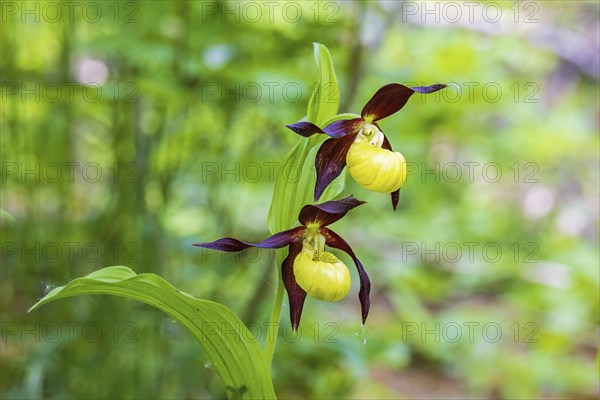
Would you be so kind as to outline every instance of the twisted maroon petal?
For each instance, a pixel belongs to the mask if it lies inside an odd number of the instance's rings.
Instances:
[[[325,141],[321,146],[316,156],[315,165],[317,175],[317,179],[315,187],[314,202],[318,200],[326,188],[335,178],[339,176],[346,164],[346,155],[349,149],[356,137],[357,133],[356,133],[336,139],[331,138]]]
[[[367,103],[364,107],[361,113],[362,117],[373,122],[384,118],[395,113],[399,110],[406,104],[408,100],[415,92],[425,94],[436,92],[448,86],[444,84],[436,84],[428,86],[413,87],[409,87],[396,83],[392,83],[381,87]]]
[[[351,195],[342,199],[329,201],[320,204],[312,205],[307,205],[302,208],[299,217],[299,222],[304,225],[307,225],[311,223],[317,223],[322,227],[333,223],[342,218],[351,210],[356,207],[366,203],[363,201],[358,200]]]
[[[345,252],[353,259],[358,271],[360,282],[359,298],[361,305],[362,322],[365,323],[370,309],[370,300],[369,296],[370,292],[370,281],[368,275],[364,269],[358,258],[357,258],[349,244],[342,238],[330,229],[321,227],[320,232],[326,239],[326,245],[339,249]]]
[[[282,277],[284,285],[288,295],[290,310],[290,318],[292,326],[292,330],[296,332],[299,326],[304,303],[307,293],[297,284],[293,269],[293,264],[296,257],[302,249],[302,244],[298,243],[294,243],[289,246],[289,251],[288,255],[282,264]]]

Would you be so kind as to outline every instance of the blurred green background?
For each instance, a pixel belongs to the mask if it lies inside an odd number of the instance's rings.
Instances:
[[[128,265],[138,272],[155,272],[194,296],[221,302],[236,312],[262,342],[277,278],[272,253],[266,250],[224,255],[191,247],[191,243],[231,236],[254,242],[268,236],[266,218],[280,163],[298,138],[283,126],[301,119],[318,73],[312,54],[312,41],[329,47],[340,82],[341,112],[357,112],[379,87],[390,82],[420,84],[452,83],[440,94],[413,97],[402,111],[380,123],[393,145],[413,166],[397,212],[392,213],[388,196],[369,192],[348,179],[345,193],[370,202],[333,226],[353,247],[372,278],[371,312],[365,328],[361,327],[355,270],[350,296],[336,304],[307,300],[299,336],[290,335],[287,299],[272,374],[280,398],[535,399],[598,398],[599,273],[598,234],[599,171],[599,7],[597,2],[236,2],[168,1],[124,2],[1,2],[1,225],[2,231],[0,397],[13,399],[222,398],[225,393],[199,345],[177,324],[149,306],[104,296],[77,298],[52,304],[27,315],[26,310],[49,288],[108,265]]]

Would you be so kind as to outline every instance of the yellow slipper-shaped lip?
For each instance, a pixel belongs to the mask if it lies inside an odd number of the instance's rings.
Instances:
[[[312,297],[326,301],[339,301],[347,295],[350,289],[351,280],[349,271],[345,264],[331,253],[327,252],[321,253],[320,260],[316,261],[313,260],[310,252],[302,251],[294,260],[293,269],[297,284]]]
[[[391,193],[401,188],[404,184],[406,180],[406,161],[400,152],[394,152],[372,145],[368,142],[364,141],[357,141],[351,145],[346,157],[347,169],[354,180],[364,187],[372,191],[386,193]]]

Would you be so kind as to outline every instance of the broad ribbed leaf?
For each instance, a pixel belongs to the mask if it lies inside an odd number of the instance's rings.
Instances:
[[[308,138],[300,138],[298,143],[286,157],[279,171],[268,217],[268,225],[272,234],[289,229],[293,226],[302,207],[313,202],[313,192],[316,179],[316,174],[314,165],[316,153],[320,144],[326,139],[327,135],[313,135]],[[315,59],[320,71],[318,84],[309,101],[307,115],[308,122],[321,126],[343,119],[358,118],[357,114],[346,114],[336,115],[339,104],[339,92],[337,81],[330,54],[325,46],[315,43],[314,48]],[[332,199],[344,189],[344,176],[328,187],[321,197],[323,201]],[[277,250],[278,265],[282,262],[286,255],[285,251]]]
[[[268,217],[268,226],[272,234],[292,228],[296,221],[302,207],[313,202],[313,193],[316,180],[315,161],[316,154],[319,147],[328,136],[322,134],[308,135],[310,131],[302,130],[297,132],[307,137],[302,137],[285,159],[279,171]],[[340,119],[358,118],[357,114],[346,114],[336,115],[339,104],[339,92],[337,80],[330,55],[326,47],[315,43],[314,48],[316,61],[320,71],[320,77],[316,88],[309,101],[307,113],[308,122],[318,126],[325,126]],[[329,185],[321,197],[324,201],[332,199],[344,190],[345,177],[340,177]],[[301,310],[297,312],[300,303],[295,292],[290,293],[291,287],[288,281],[286,287],[292,306],[291,320],[296,328],[299,322]],[[277,266],[281,266],[288,255],[288,249],[277,249],[276,254]],[[289,281],[289,269],[286,276]],[[305,128],[309,125],[299,125]]]
[[[297,220],[300,211],[304,205],[313,203],[313,193],[316,180],[315,159],[319,146],[328,136],[322,135],[316,135],[308,139],[301,138],[299,142],[287,156],[277,178],[271,207],[268,218],[268,225],[271,233],[281,232],[292,227]],[[321,201],[331,200],[344,190],[345,182],[345,174],[332,181],[321,197]],[[287,252],[277,251],[279,265]]]
[[[326,47],[318,43],[314,43],[314,53],[315,59],[320,71],[320,76],[316,87],[308,103],[308,121],[320,127],[330,118],[337,114],[340,99],[340,95],[337,80],[329,51]]]
[[[325,136],[321,139],[319,134],[309,139],[301,138],[294,148],[286,157],[280,168],[276,182],[270,210],[268,217],[268,225],[269,229],[272,234],[291,228],[297,216],[302,204],[298,205],[301,201],[297,193],[300,181],[306,180],[305,176],[309,173],[303,169],[306,158],[309,152],[309,142],[312,142],[314,138],[323,140]]]
[[[233,312],[221,304],[206,300],[200,300],[178,290],[162,278],[153,274],[135,274],[129,267],[115,266],[102,269],[82,278],[75,279],[65,286],[56,288],[51,291],[33,306],[30,311],[54,300],[86,294],[108,294],[140,301],[162,310],[187,328],[199,342],[216,370],[230,398],[276,398],[271,381],[270,374],[257,341],[250,341],[253,335]]]

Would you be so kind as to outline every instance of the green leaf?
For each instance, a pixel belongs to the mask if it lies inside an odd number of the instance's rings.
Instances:
[[[62,287],[55,288],[29,309],[31,311],[47,303],[64,298],[87,294],[108,294],[140,301],[160,309],[185,326],[199,342],[212,363],[222,382],[229,398],[275,398],[269,370],[264,361],[258,342],[239,318],[231,311],[221,304],[205,300],[200,300],[178,290],[162,278],[153,274],[135,274],[129,267],[113,266],[92,273],[85,277],[76,279]]]
[[[302,138],[287,156],[279,173],[276,183],[271,207],[268,218],[268,227],[272,234],[294,227],[302,207],[307,204],[313,204],[315,181],[316,183],[315,157],[320,144],[328,137],[324,135],[315,135],[309,139]],[[320,198],[320,202],[333,199],[345,189],[345,174],[341,174],[326,189]],[[287,253],[287,249],[280,249],[276,251],[277,265],[281,264]]]
[[[313,123],[320,127],[323,127],[323,123],[337,114],[340,100],[340,94],[331,56],[327,48],[319,43],[314,43],[314,53],[315,59],[320,71],[320,76],[316,87],[309,101],[307,115],[308,121]]]
[[[294,206],[297,211],[294,215],[294,221],[296,220],[302,207],[307,204],[312,204],[314,197],[314,189],[316,180],[315,157],[320,147],[318,144],[310,147],[307,156],[305,157],[304,164],[302,169],[303,173],[298,184],[297,202]],[[345,184],[345,174],[341,174],[340,176],[330,183],[321,196],[318,202],[324,202],[333,199],[344,190]],[[319,144],[328,138],[323,135],[319,135]]]
[[[308,153],[308,148],[309,139],[301,138],[292,150],[288,154],[284,160],[278,173],[271,205],[268,217],[268,226],[271,233],[272,234],[282,231],[291,227],[294,221],[295,209],[295,201],[297,198],[298,182],[303,172],[301,168],[304,164],[304,159]]]
[[[8,223],[15,223],[16,221],[15,217],[11,214],[3,209],[0,209],[0,221],[4,221]]]
[[[316,176],[314,161],[318,146],[328,138],[324,135],[314,135],[309,138],[300,138],[297,144],[286,157],[279,171],[268,217],[268,225],[272,234],[291,228],[295,222],[300,210],[304,205],[313,203],[313,195]],[[330,54],[326,47],[314,42],[314,53],[316,62],[320,72],[320,78],[308,104],[307,120],[319,126],[341,119],[355,118],[355,114],[344,114],[336,115],[339,104],[339,91],[337,81]],[[341,176],[327,188],[320,200],[324,201],[331,200],[344,189],[344,176]],[[278,262],[282,262],[286,250],[278,250],[277,255]]]
[[[315,159],[319,146],[327,137],[323,135],[315,135],[309,139],[301,138],[294,148],[286,157],[279,172],[275,187],[272,203],[268,218],[268,226],[272,234],[291,228],[297,220],[301,208],[307,204],[313,204],[314,188],[316,180]],[[331,183],[320,198],[320,202],[330,200],[343,191],[345,184],[345,175],[343,174]]]
[[[313,203],[316,174],[314,162],[319,145],[327,139],[326,135],[317,134],[307,138],[301,138],[284,160],[278,174],[268,218],[269,231],[273,234],[291,228],[296,223],[300,210],[304,205]],[[337,119],[354,118],[348,114],[336,115],[339,105],[339,93],[337,81],[330,54],[325,46],[315,43],[314,48],[315,58],[320,71],[320,79],[308,103],[307,120],[323,127],[328,120],[332,122]],[[331,200],[344,189],[344,174],[327,187],[321,197],[322,201]],[[281,296],[276,298],[273,310],[271,322],[276,321],[280,318],[281,304],[283,293],[281,276],[278,283],[278,292]],[[276,249],[276,258],[277,266],[281,265],[287,254],[287,249]],[[275,347],[266,343],[265,348],[266,357],[270,359]]]

